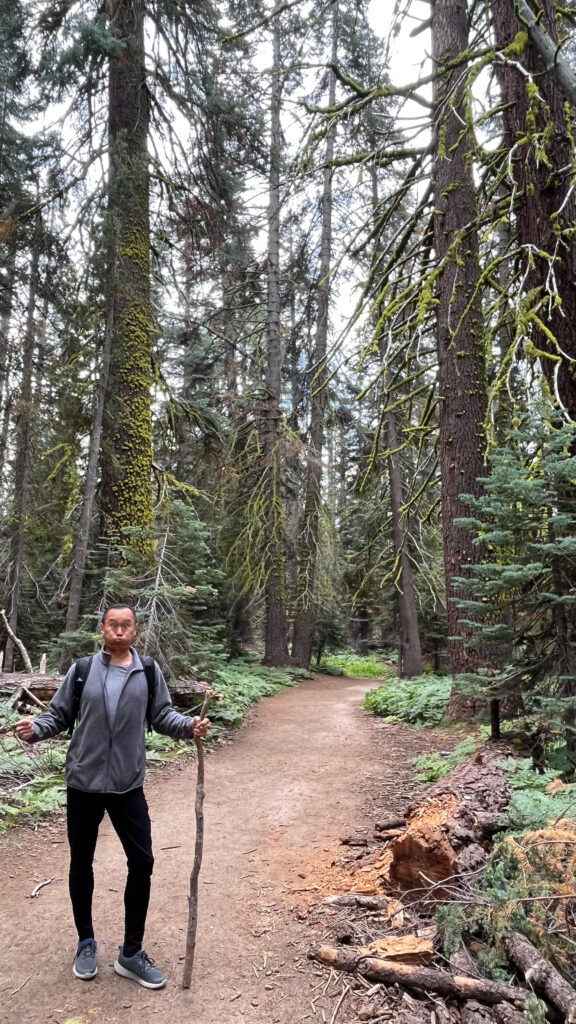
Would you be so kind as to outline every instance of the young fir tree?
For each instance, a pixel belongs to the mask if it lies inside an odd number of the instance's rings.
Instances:
[[[574,729],[576,658],[576,512],[573,499],[573,483],[576,473],[576,427],[572,424],[552,424],[533,416],[520,428],[510,433],[505,447],[497,448],[490,458],[490,476],[483,479],[485,494],[465,497],[473,514],[457,523],[473,531],[483,552],[483,562],[473,566],[473,596],[459,599],[459,615],[487,653],[487,666],[479,672],[463,674],[462,681],[473,694],[481,694],[484,700],[499,701],[510,694],[523,699],[526,709],[537,713],[542,723],[557,729],[562,722],[572,769],[576,768],[576,734]],[[460,589],[466,589],[465,581],[459,580]]]

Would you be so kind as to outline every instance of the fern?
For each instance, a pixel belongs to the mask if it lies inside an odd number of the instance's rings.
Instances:
[[[437,725],[443,718],[450,695],[451,687],[451,677],[443,677],[426,674],[415,679],[407,680],[395,680],[389,684],[370,691],[364,699],[363,706],[375,714],[384,717],[387,722],[403,721],[420,727]]]
[[[462,741],[449,753],[444,752],[440,753],[424,754],[414,758],[412,763],[417,770],[416,780],[421,783],[438,781],[455,767],[468,759],[477,750],[478,742],[475,738],[470,736]]]
[[[563,817],[576,818],[576,784],[564,785],[554,793],[547,793],[546,789],[557,775],[551,770],[540,773],[535,771],[530,759],[515,759],[510,757],[497,762],[498,766],[507,774],[512,796],[511,800],[500,818],[500,824],[503,830],[515,832],[540,828],[550,822]]]

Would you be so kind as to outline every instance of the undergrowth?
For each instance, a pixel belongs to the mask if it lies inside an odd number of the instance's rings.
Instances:
[[[324,657],[316,668],[321,672],[359,678],[394,678],[396,669],[389,663],[384,662],[375,656],[369,657],[362,657],[352,652],[346,652],[341,654],[333,654]]]
[[[517,759],[510,757],[497,762],[507,775],[511,793],[511,801],[500,817],[501,832],[496,836],[482,879],[467,891],[465,903],[453,902],[438,908],[435,917],[447,957],[458,950],[465,935],[473,939],[472,948],[476,947],[476,961],[481,973],[497,981],[508,980],[509,971],[504,939],[514,930],[521,932],[570,980],[576,970],[576,948],[573,941],[574,881],[576,874],[576,784],[564,785],[552,771],[536,772],[530,759]],[[535,1003],[532,1020],[538,1020],[538,1007]]]
[[[414,679],[406,680],[395,679],[389,684],[369,691],[364,700],[363,706],[376,715],[384,717],[387,722],[396,722],[403,721],[419,727],[428,727],[436,725],[442,720],[449,700],[452,683],[451,677],[426,674]]]

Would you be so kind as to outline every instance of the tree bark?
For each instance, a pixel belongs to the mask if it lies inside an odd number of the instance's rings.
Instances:
[[[292,659],[295,664],[307,668],[311,661],[316,616],[315,591],[321,506],[322,459],[327,398],[327,375],[326,360],[331,284],[330,278],[332,239],[332,205],[333,160],[336,135],[336,119],[332,119],[327,135],[322,200],[322,220],[319,277],[317,289],[317,324],[310,385],[311,399],[310,447],[308,454],[303,528],[301,537],[298,582],[298,592],[292,649]],[[332,6],[332,40],[331,65],[336,66],[338,49],[338,3]],[[328,106],[334,107],[336,91],[336,75],[330,70]]]
[[[387,416],[388,469],[389,473],[391,514],[392,520],[394,549],[398,569],[395,581],[397,593],[400,638],[399,643],[398,673],[401,678],[413,678],[422,675],[423,668],[415,590],[409,555],[407,548],[407,538],[402,513],[404,502],[402,478],[398,452],[398,443],[395,411],[390,411]]]
[[[505,64],[495,62],[502,94],[503,150],[511,152],[510,161],[515,187],[515,226],[522,267],[522,315],[527,319],[525,349],[538,358],[552,394],[572,420],[576,419],[576,377],[573,370],[576,357],[576,243],[573,236],[576,208],[572,188],[572,167],[573,136],[567,117],[563,90],[530,35],[524,49]],[[520,26],[508,0],[497,0],[491,5],[496,44],[503,51],[515,38]],[[548,33],[551,46],[558,43],[553,0],[538,0],[538,25]]]
[[[109,281],[112,318],[111,354],[103,423],[101,505],[104,535],[111,541],[112,551],[117,551],[120,544],[128,543],[152,558],[153,543],[147,530],[153,519],[151,481],[152,447],[151,400],[151,344],[153,329],[150,296],[149,180],[147,141],[149,126],[149,101],[147,92],[144,49],[144,0],[108,0],[110,31],[123,45],[109,57],[109,188],[108,211],[109,239]],[[125,532],[138,527],[136,535]]]
[[[395,574],[394,583],[396,591],[399,623],[398,674],[401,678],[414,678],[422,674],[423,667],[416,598],[411,562],[409,557],[407,532],[402,511],[404,504],[404,493],[401,464],[399,459],[396,411],[392,408],[386,415],[386,435],[388,454],[387,458],[390,493],[390,503],[395,561]],[[393,398],[390,391],[391,367],[386,364],[383,368],[384,389],[382,399],[386,405],[392,404]],[[379,209],[379,197],[377,169],[372,166],[372,199],[374,213]],[[387,357],[385,340],[379,337],[378,342],[381,359],[384,365]],[[378,320],[384,311],[380,306]]]
[[[540,993],[557,1009],[563,1014],[567,1022],[576,1021],[576,991],[559,973],[550,962],[545,959],[525,936],[518,932],[512,932],[505,940],[507,951],[511,959],[524,973],[527,983]]]
[[[466,77],[463,67],[443,73],[443,66],[466,51],[468,44],[467,3],[463,0],[434,0],[432,11],[432,59],[438,72],[434,88],[434,187],[435,191],[434,242],[439,269],[438,284],[437,343],[439,370],[439,431],[445,576],[451,667],[454,674],[476,670],[482,663],[482,652],[474,646],[470,628],[462,624],[457,598],[470,596],[469,592],[454,589],[454,577],[470,577],[470,570],[464,568],[480,562],[481,553],[470,531],[454,527],[454,518],[468,515],[468,508],[460,498],[462,494],[480,495],[479,478],[484,474],[485,424],[487,401],[483,320],[479,283],[479,255],[476,225],[476,197],[471,164],[473,141],[467,118]],[[454,691],[448,710],[449,717],[467,717],[476,705]]]
[[[280,117],[282,84],[280,73],[280,23],[277,15],[273,20],[273,59],[271,105],[270,171],[268,219],[267,298],[267,335],[266,404],[263,427],[263,486],[266,548],[264,553],[266,581],[265,595],[266,599],[265,645],[264,664],[275,666],[284,665],[288,663],[287,604],[285,570],[285,521],[282,490],[282,461],[280,447],[282,345],[280,327],[280,165],[282,141]]]
[[[533,13],[526,0],[508,0],[509,7],[513,10],[520,25],[526,27],[531,42],[539,54],[548,72],[553,75],[560,88],[576,112],[576,82],[569,64],[562,56],[559,50],[557,35],[555,28],[547,18],[545,25],[547,30],[543,29],[541,19]]]
[[[8,435],[9,421],[13,403],[13,398],[10,387],[10,373],[12,361],[12,347],[10,341],[10,325],[12,316],[16,267],[16,248],[15,239],[11,238],[2,275],[0,294],[0,407],[1,415],[0,438],[0,489],[2,488]]]
[[[18,634],[21,589],[25,540],[26,515],[29,495],[31,451],[33,362],[36,340],[36,303],[39,286],[39,268],[43,237],[42,215],[38,212],[35,217],[33,237],[31,243],[31,253],[26,320],[22,358],[22,373],[15,428],[15,446],[14,495],[8,533],[9,539],[9,552],[7,582],[7,593],[10,604],[8,622],[13,633]],[[4,671],[9,672],[13,671],[14,655],[14,642],[9,635],[6,642],[4,658]]]
[[[84,493],[73,558],[70,580],[65,632],[70,635],[78,626],[85,569],[88,551],[91,517],[96,492],[105,395],[108,378],[112,330],[112,310],[110,310],[105,331],[101,367],[89,447]],[[72,662],[74,652],[68,643],[62,650],[59,665],[59,672],[66,673]]]
[[[471,1000],[463,1007],[461,1016],[462,1024],[496,1024],[497,1020],[496,1016],[492,1011],[475,1000]]]

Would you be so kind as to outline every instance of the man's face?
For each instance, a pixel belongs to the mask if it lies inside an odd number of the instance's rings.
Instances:
[[[108,651],[127,651],[135,638],[137,627],[132,609],[126,608],[111,609],[106,615],[105,620],[101,623],[100,627],[105,646]]]

